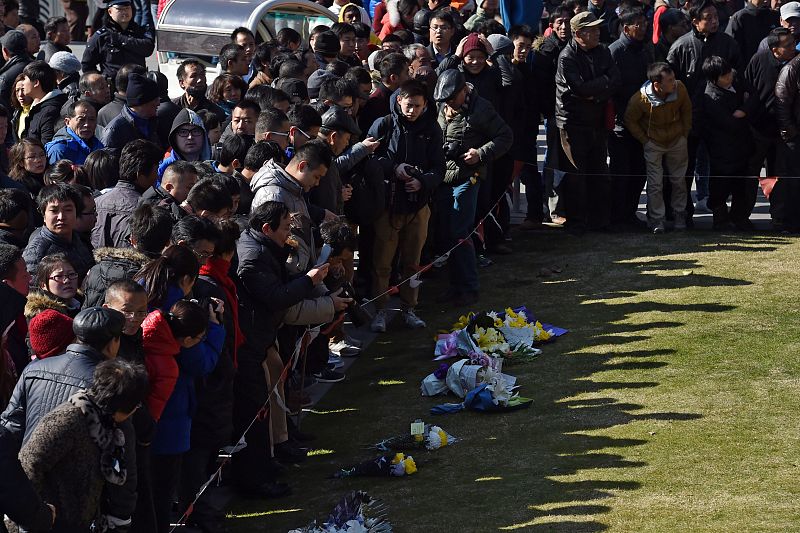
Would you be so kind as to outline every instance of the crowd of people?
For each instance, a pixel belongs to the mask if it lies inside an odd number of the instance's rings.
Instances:
[[[182,95],[169,99],[169,80],[144,66],[154,47],[153,18],[147,0],[109,0],[91,23],[86,51],[79,60],[69,43],[88,34],[80,2],[65,2],[68,17],[39,20],[10,0],[3,0],[0,84],[0,300],[0,464],[0,513],[10,531],[167,531],[179,515],[206,531],[220,531],[220,511],[195,494],[217,467],[219,450],[246,439],[233,455],[225,480],[250,497],[274,498],[289,494],[286,465],[303,462],[311,435],[298,430],[293,416],[311,405],[306,386],[344,381],[342,357],[358,356],[362,346],[342,328],[346,316],[380,334],[388,330],[390,297],[396,294],[400,327],[426,328],[418,307],[420,270],[447,265],[448,287],[436,304],[468,307],[479,301],[479,267],[490,267],[493,254],[511,254],[509,188],[516,179],[525,183],[528,209],[521,231],[564,225],[567,231],[680,231],[691,227],[694,211],[711,210],[715,230],[749,230],[761,170],[779,178],[769,196],[773,225],[783,231],[800,231],[800,185],[799,176],[800,2],[669,0],[549,4],[530,24],[502,24],[497,0],[470,2],[399,0],[327,3],[339,22],[313,27],[308,38],[287,27],[260,43],[248,28],[237,28],[217,56],[221,73],[208,85],[205,58],[185,58],[176,72]],[[320,325],[319,334],[303,347],[303,365],[289,365],[307,328]],[[537,137],[543,120],[546,140],[545,166],[537,166]],[[647,196],[646,221],[636,217],[643,188]]]

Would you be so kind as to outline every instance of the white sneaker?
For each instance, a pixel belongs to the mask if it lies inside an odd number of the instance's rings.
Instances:
[[[329,348],[331,352],[341,357],[351,357],[359,355],[361,350],[359,347],[351,345],[344,340],[339,341],[334,343],[329,344]]]
[[[412,329],[419,329],[426,328],[426,323],[416,315],[413,309],[407,309],[402,312],[403,316],[406,326]]]
[[[358,348],[362,348],[363,343],[362,342],[362,341],[355,338],[345,333],[344,338],[344,340],[348,345],[357,347]]]
[[[371,331],[378,333],[386,332],[386,310],[379,310],[376,314],[371,323]]]

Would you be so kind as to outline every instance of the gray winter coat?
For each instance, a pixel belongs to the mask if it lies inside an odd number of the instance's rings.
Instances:
[[[73,232],[72,242],[66,242],[43,226],[36,229],[31,235],[23,254],[27,269],[30,274],[35,276],[38,264],[43,257],[58,253],[64,253],[72,263],[79,276],[79,280],[82,280],[94,262],[91,252],[79,237],[77,233]]]
[[[110,247],[126,248],[131,247],[128,239],[130,235],[130,218],[138,205],[141,194],[132,183],[120,180],[112,190],[96,198],[97,220],[92,230],[91,240],[93,248]]]

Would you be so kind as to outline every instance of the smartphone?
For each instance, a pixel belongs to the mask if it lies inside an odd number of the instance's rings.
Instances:
[[[329,244],[324,244],[322,248],[319,256],[317,261],[314,266],[319,267],[327,262],[330,256],[332,249]]]

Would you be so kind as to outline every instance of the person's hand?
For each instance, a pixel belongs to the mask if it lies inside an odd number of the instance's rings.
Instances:
[[[399,163],[395,168],[395,176],[401,180],[405,181],[411,178],[411,177],[407,170],[409,168],[411,168],[411,166],[405,163]]]
[[[352,298],[343,298],[337,295],[341,292],[341,290],[336,293],[330,296],[333,302],[335,310],[338,312],[340,311],[344,311],[353,300]]]
[[[323,281],[327,275],[329,269],[329,265],[330,264],[326,263],[322,265],[314,268],[308,271],[306,275],[312,280],[313,285],[317,285]]]
[[[469,148],[462,156],[465,163],[469,165],[474,165],[480,162],[480,156],[478,151],[473,148]]]
[[[324,221],[328,221],[335,220],[339,218],[336,214],[331,211],[326,209],[325,212]]]
[[[225,309],[223,300],[215,297],[211,297],[210,300],[213,302],[216,313],[217,312],[221,317],[224,313]]]
[[[457,46],[456,51],[455,49],[454,55],[459,56],[457,57],[463,58],[463,49],[466,42],[469,36],[468,35],[464,37],[463,37]]]
[[[368,149],[370,153],[374,153],[380,145],[380,141],[377,140],[372,137],[368,137],[362,141],[361,141],[364,146]]]
[[[347,184],[342,186],[342,197],[345,202],[349,201],[352,197],[353,192],[353,188],[351,184]]]
[[[733,117],[738,119],[745,118],[747,113],[739,109],[738,109],[734,111],[733,116]]]
[[[406,181],[405,188],[406,192],[412,193],[417,192],[422,188],[422,184],[419,179],[415,178],[411,178],[411,179]]]

